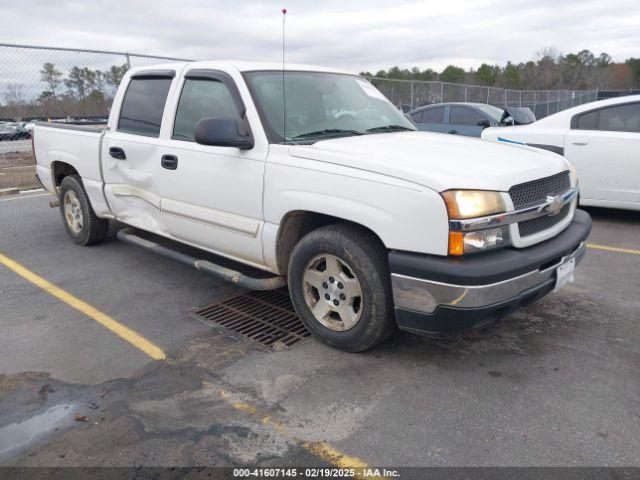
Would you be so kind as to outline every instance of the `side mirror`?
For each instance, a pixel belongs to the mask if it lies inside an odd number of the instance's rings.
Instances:
[[[477,122],[477,125],[482,127],[485,128],[490,127],[490,121],[487,119],[482,119]]]
[[[233,147],[241,149],[251,149],[254,145],[253,140],[250,136],[239,134],[240,127],[237,120],[232,118],[203,118],[196,124],[195,139],[196,143],[204,145],[227,147]]]

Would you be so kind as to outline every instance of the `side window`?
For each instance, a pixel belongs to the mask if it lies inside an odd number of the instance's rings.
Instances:
[[[422,111],[422,119],[421,123],[438,124],[442,124],[443,122],[445,107],[436,107],[434,108],[429,108]]]
[[[597,128],[599,111],[593,111],[580,115],[577,119],[576,128],[582,130],[596,130]]]
[[[635,103],[631,104],[617,105],[599,110],[598,126],[598,130],[633,132],[640,132],[640,103]]]
[[[198,121],[204,118],[215,117],[235,118],[242,121],[233,98],[226,85],[220,81],[213,79],[187,78],[184,84],[176,112],[173,134],[172,138],[180,140],[194,141],[196,125]]]
[[[483,116],[471,109],[463,107],[451,106],[450,117],[449,123],[451,124],[473,126],[477,126],[478,122],[486,119]]]
[[[424,110],[421,110],[411,115],[411,119],[416,123],[423,123],[422,121]]]
[[[616,105],[585,113],[574,118],[572,122],[572,128],[583,130],[618,131],[640,133],[640,103],[630,103],[632,104]]]
[[[172,80],[171,78],[132,78],[128,86],[123,100],[118,123],[118,131],[141,135],[158,137],[160,130],[163,113],[168,93]]]

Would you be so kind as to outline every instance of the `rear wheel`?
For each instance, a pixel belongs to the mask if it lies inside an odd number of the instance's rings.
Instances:
[[[296,245],[289,264],[288,281],[293,305],[303,322],[314,336],[325,343],[345,351],[356,352],[366,350],[385,340],[395,329],[393,306],[385,248],[374,235],[355,226],[344,224],[334,224],[310,232]]]
[[[71,175],[64,178],[60,187],[60,211],[65,228],[71,239],[76,243],[82,245],[89,245],[101,242],[106,238],[108,230],[108,220],[99,218],[95,214],[91,206],[79,176],[75,175]]]

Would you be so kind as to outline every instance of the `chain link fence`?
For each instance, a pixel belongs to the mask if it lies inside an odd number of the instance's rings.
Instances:
[[[16,162],[12,155],[30,151],[30,135],[24,126],[29,122],[35,120],[103,122],[107,119],[114,94],[121,79],[129,68],[184,60],[175,58],[93,50],[83,50],[4,44],[0,44],[0,156],[7,162]]]
[[[396,80],[372,77],[366,77],[400,109],[406,112],[423,105],[447,102],[472,102],[489,104],[504,108],[508,106],[530,107],[538,119],[578,105],[596,100],[598,96],[598,90],[519,90],[431,81]]]
[[[176,58],[92,50],[81,50],[4,44],[0,44],[0,117],[17,121],[38,118],[47,119],[101,117],[107,116],[113,96],[121,79],[128,69],[132,67],[185,60]]]
[[[130,67],[185,60],[176,58],[105,51],[39,47],[0,43],[0,155],[30,151],[29,133],[24,127],[29,121],[36,120],[101,122],[106,120],[118,83]],[[371,82],[387,96],[396,106],[404,111],[426,104],[452,101],[489,103],[501,107],[507,105],[530,106],[538,118],[596,99],[597,91],[525,91],[439,82],[409,81],[369,78]]]

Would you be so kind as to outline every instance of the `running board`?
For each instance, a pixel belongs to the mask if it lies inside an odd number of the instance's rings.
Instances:
[[[238,271],[227,268],[213,263],[209,261],[196,258],[168,248],[134,234],[132,228],[125,228],[117,231],[117,238],[123,242],[128,244],[146,249],[189,266],[194,267],[199,270],[216,276],[250,290],[272,290],[280,288],[286,285],[285,279],[280,276],[276,276],[265,278],[257,278],[248,276]]]

